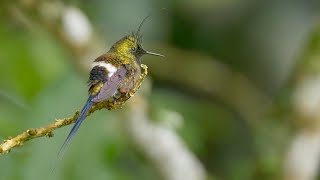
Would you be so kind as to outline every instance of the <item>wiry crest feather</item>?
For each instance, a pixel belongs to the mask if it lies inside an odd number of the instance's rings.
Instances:
[[[135,38],[137,44],[141,44],[142,42],[142,40],[143,34],[140,32],[141,28],[146,21],[151,15],[151,13],[149,13],[141,22],[137,30],[137,31],[132,33],[132,37],[134,37],[134,40]],[[166,8],[162,8],[159,10],[167,10]]]
[[[123,43],[128,40],[138,45],[141,44],[142,44],[143,38],[143,34],[141,33],[141,29],[144,24],[146,21],[151,15],[151,13],[149,13],[141,22],[139,25],[139,26],[136,32],[133,31],[131,35],[128,35],[121,39],[112,46],[112,49],[116,49],[115,48],[120,46]],[[161,10],[166,10],[166,8],[162,8]]]
[[[139,26],[137,31],[132,33],[132,35],[135,39],[137,43],[137,44],[141,44],[142,42],[143,34],[140,32],[141,28],[145,22],[150,16],[152,14],[148,14],[142,21]]]
[[[137,34],[137,32],[132,32],[132,34],[128,36],[127,37],[127,38],[132,37],[133,38],[135,42],[134,43],[138,44],[142,44],[142,42],[143,34],[141,33]]]

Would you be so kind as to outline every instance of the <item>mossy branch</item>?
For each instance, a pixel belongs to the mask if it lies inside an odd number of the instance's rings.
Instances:
[[[53,120],[55,121],[45,127],[35,128],[31,128],[16,136],[15,137],[4,140],[2,144],[0,144],[0,155],[7,154],[11,149],[16,147],[21,146],[26,142],[33,139],[46,136],[51,137],[53,136],[53,132],[54,130],[71,124],[75,122],[77,119],[79,115],[79,111],[76,111],[72,117]],[[134,86],[128,94],[124,93],[119,96],[118,98],[111,101],[100,102],[93,105],[87,115],[88,116],[92,113],[93,113],[97,110],[106,109],[110,110],[114,109],[118,109],[122,107],[127,100],[131,97],[134,96],[137,91],[140,87],[148,72],[147,71],[147,66],[143,64],[141,64],[141,69],[142,73],[137,81]]]

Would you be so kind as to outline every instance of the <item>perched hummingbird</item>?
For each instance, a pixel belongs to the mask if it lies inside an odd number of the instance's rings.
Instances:
[[[66,139],[64,143],[60,149],[59,154],[63,152],[66,147],[79,128],[81,124],[85,118],[92,105],[96,103],[108,100],[114,97],[118,93],[129,93],[131,89],[141,74],[141,57],[146,54],[164,57],[163,55],[147,51],[143,49],[142,44],[142,35],[140,32],[141,27],[149,16],[146,16],[142,21],[139,26],[137,31],[129,35],[122,38],[113,45],[108,52],[100,56],[94,60],[90,73],[89,82],[89,97],[86,103],[81,111],[79,116]]]

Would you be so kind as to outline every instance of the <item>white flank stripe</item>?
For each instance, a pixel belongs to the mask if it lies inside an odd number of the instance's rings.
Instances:
[[[98,66],[106,68],[106,69],[109,73],[108,72],[108,77],[111,77],[117,70],[117,68],[111,64],[109,63],[107,63],[103,61],[98,61],[100,62],[93,62],[92,67],[92,68],[96,66]]]

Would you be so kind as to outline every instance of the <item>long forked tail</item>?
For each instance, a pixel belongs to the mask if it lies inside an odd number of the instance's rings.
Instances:
[[[70,142],[70,141],[73,137],[79,128],[81,124],[85,118],[93,103],[91,100],[95,97],[92,94],[88,99],[85,105],[81,111],[79,116],[77,120],[76,120],[74,125],[70,131],[69,134],[65,140],[59,151],[58,156],[59,160],[62,157],[64,152],[66,148]]]

